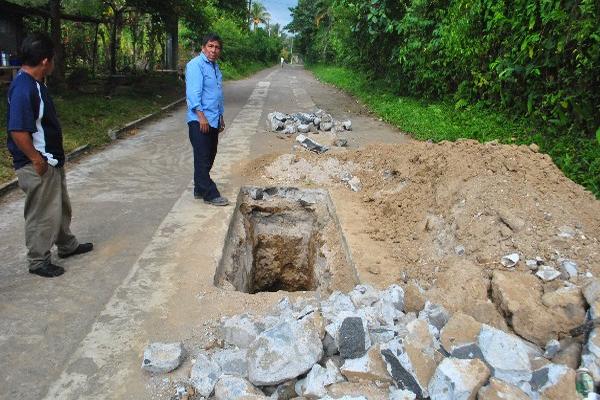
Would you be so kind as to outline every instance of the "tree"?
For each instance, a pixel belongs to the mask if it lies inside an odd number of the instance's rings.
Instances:
[[[267,11],[264,5],[258,2],[253,2],[251,8],[250,13],[254,26],[254,30],[258,29],[257,28],[258,24],[263,23],[267,23],[271,16]]]

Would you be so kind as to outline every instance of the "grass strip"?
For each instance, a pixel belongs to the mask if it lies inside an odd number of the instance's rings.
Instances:
[[[512,144],[525,144],[536,143],[542,152],[549,154],[566,176],[590,190],[600,200],[600,142],[595,138],[587,137],[581,133],[573,132],[558,135],[536,125],[525,118],[513,119],[502,113],[476,106],[458,109],[452,103],[443,101],[431,102],[393,93],[385,83],[371,80],[362,73],[344,67],[320,65],[313,65],[309,67],[318,79],[333,85],[351,94],[364,103],[372,111],[385,121],[396,126],[417,140],[430,140],[437,142],[445,140],[454,141],[461,138],[475,139],[481,142],[496,140],[501,143]]]

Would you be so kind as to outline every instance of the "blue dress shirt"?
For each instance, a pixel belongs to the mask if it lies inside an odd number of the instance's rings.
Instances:
[[[215,128],[219,128],[220,117],[224,114],[224,102],[222,86],[222,74],[217,63],[210,62],[203,52],[194,58],[186,64],[186,97],[188,109],[187,116],[187,121],[199,121],[196,110],[202,111],[207,119],[211,127]]]

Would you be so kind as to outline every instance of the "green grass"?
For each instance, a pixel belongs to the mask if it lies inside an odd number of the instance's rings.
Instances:
[[[436,142],[447,140],[453,141],[462,138],[474,139],[482,142],[497,140],[502,143],[523,144],[537,143],[542,151],[549,154],[560,169],[571,179],[587,188],[600,198],[600,142],[595,138],[590,138],[580,133],[573,133],[558,135],[538,126],[525,118],[515,119],[501,113],[479,107],[457,109],[451,102],[428,102],[406,96],[399,96],[391,92],[386,83],[369,80],[365,75],[347,68],[321,65],[314,65],[310,68],[318,79],[331,84],[351,94],[367,105],[367,107],[387,122],[394,125],[417,140],[432,140]]]
[[[120,88],[108,98],[101,94],[84,94],[74,91],[65,91],[57,94],[50,89],[63,128],[64,146],[67,153],[82,145],[88,144],[94,147],[102,146],[110,142],[108,131],[140,117],[157,111],[162,107],[176,100],[185,96],[185,85],[173,75],[158,74],[145,76],[137,82],[127,88]],[[15,178],[12,166],[12,160],[6,146],[6,104],[0,107],[0,119],[2,126],[0,133],[0,184]],[[222,65],[224,79],[239,79],[250,75],[266,67],[263,63],[246,63],[242,67],[234,68],[227,64]],[[7,86],[0,87],[0,95],[2,99],[6,99]]]

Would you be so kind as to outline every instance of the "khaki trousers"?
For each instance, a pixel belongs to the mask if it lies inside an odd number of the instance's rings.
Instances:
[[[26,194],[24,213],[25,221],[25,235],[28,252],[27,256],[30,271],[50,263],[51,247],[56,244],[59,253],[68,253],[74,251],[79,244],[75,236],[71,233],[70,228],[72,210],[67,190],[65,173],[63,168],[56,168],[49,165],[47,172],[41,177],[37,174],[32,165],[28,164],[16,171],[19,186]]]

